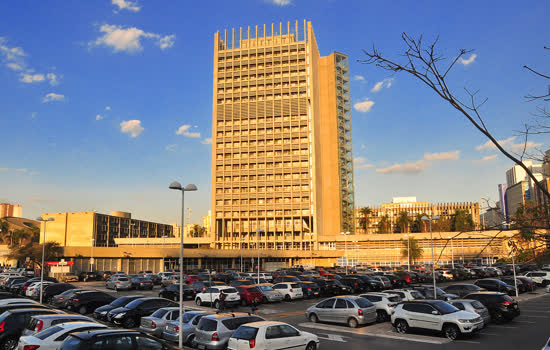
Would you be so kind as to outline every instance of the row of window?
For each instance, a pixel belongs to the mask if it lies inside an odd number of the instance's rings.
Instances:
[[[301,126],[294,126],[292,127],[288,126],[271,128],[273,127],[258,128],[257,130],[254,126],[250,128],[245,130],[225,131],[218,131],[217,134],[218,137],[225,137],[223,136],[229,137],[236,136],[263,135],[267,134],[269,135],[282,133],[299,132],[308,132],[309,129],[307,125],[303,125]]]
[[[254,186],[249,187],[233,188],[216,188],[216,194],[230,194],[234,193],[237,194],[246,193],[251,192],[249,193],[262,192],[275,192],[279,193],[285,191],[283,192],[287,192],[296,191],[294,192],[303,191],[309,191],[309,185],[281,185],[277,186],[262,186],[258,187],[258,189]]]
[[[242,176],[225,176],[227,177],[217,176],[216,179],[216,183],[221,183],[223,182],[228,183],[240,181],[255,181],[257,180],[262,181],[268,178],[264,175],[244,175]],[[302,173],[297,173],[289,174],[291,173],[269,175],[273,176],[273,180],[279,180],[302,179],[309,179],[309,172],[304,172]],[[290,171],[290,169],[288,170],[285,169],[285,171]]]
[[[288,88],[299,87],[306,88],[306,80],[300,80],[300,82],[297,81],[293,82],[266,83],[266,84],[260,82],[256,85],[245,85],[241,87],[231,87],[229,86],[225,88],[218,88],[218,93],[236,93],[252,91],[250,92],[267,89]]]
[[[216,125],[220,127],[225,126],[230,126],[228,127],[235,126],[245,125],[252,124],[250,125],[256,124],[280,122],[292,121],[303,120],[308,120],[308,116],[304,114],[304,115],[283,116],[279,116],[271,117],[270,116],[264,117],[261,116],[256,118],[244,119],[239,119],[223,121],[217,121]]]
[[[296,161],[292,162],[288,162],[263,163],[234,164],[236,165],[224,165],[226,166],[220,165],[216,166],[216,171],[233,171],[261,169],[268,169],[281,168],[286,167],[284,168],[293,167],[293,168],[300,167],[309,167],[309,161]]]
[[[230,52],[218,55],[218,60],[221,62],[226,61],[230,62],[234,60],[245,60],[259,58],[266,58],[284,55],[294,54],[301,53],[305,53],[306,51],[305,45],[300,46],[302,47],[294,46],[289,48],[285,46],[264,48],[259,48],[250,53],[235,51],[232,56]]]
[[[303,155],[307,156],[309,154],[309,150],[307,148],[305,149],[286,150],[266,151],[252,152],[246,153],[242,153],[241,158],[254,158],[273,157],[296,156]],[[216,158],[218,160],[229,159],[233,158],[231,153],[224,153],[226,154],[219,153]]]
[[[272,94],[255,96],[245,97],[222,98],[218,98],[217,101],[218,104],[246,103],[249,102],[264,101],[279,100],[283,99],[303,97],[307,97],[307,92],[297,92],[278,94]]]
[[[267,62],[253,62],[248,61],[237,65],[232,65],[218,66],[218,72],[223,72],[240,71],[238,70],[244,71],[250,69],[258,69],[277,68],[282,67],[291,69],[296,67],[298,65],[302,65],[306,63],[304,58],[299,59],[275,61]]]
[[[223,211],[225,212],[219,211],[216,212],[216,218],[220,218],[225,217],[225,218],[236,217],[270,217],[282,215],[283,210],[259,210],[257,211],[253,210],[251,211]],[[302,216],[310,216],[310,209],[292,209],[294,210],[289,210],[289,214],[286,214],[287,210],[283,211],[286,213],[283,215]],[[271,219],[260,221],[260,229],[265,229],[265,222],[266,220],[271,227],[274,221]],[[241,221],[231,221],[226,223],[228,224],[232,223],[237,224]],[[244,220],[243,223],[248,221]],[[254,223],[256,221],[251,221]]]
[[[292,197],[294,198],[288,197],[280,198],[264,198],[252,199],[254,198],[248,199],[238,199],[228,200],[230,199],[222,200],[216,200],[216,206],[227,205],[239,205],[274,204],[272,203],[281,204],[304,203],[309,203],[309,197]]]
[[[302,65],[301,69],[293,69],[292,67],[290,72],[286,71],[284,72],[267,72],[263,73],[249,72],[245,75],[241,75],[239,71],[231,72],[226,72],[224,76],[218,77],[218,83],[222,83],[228,79],[233,79],[233,81],[237,82],[241,81],[269,79],[287,78],[296,77],[297,79],[304,80],[306,75],[306,69]],[[341,79],[341,81],[346,81],[345,79]]]
[[[217,143],[216,146],[217,149],[227,148],[231,148],[233,147],[237,148],[242,147],[254,147],[258,146],[260,147],[264,146],[277,145],[303,144],[307,144],[309,141],[308,137],[303,137],[299,138],[296,137],[292,138],[266,139],[254,140],[246,141],[229,143]],[[232,157],[233,159],[246,158],[246,153],[235,153]]]

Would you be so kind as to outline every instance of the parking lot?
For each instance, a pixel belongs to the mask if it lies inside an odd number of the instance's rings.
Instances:
[[[302,330],[316,334],[320,338],[322,349],[336,349],[345,344],[346,348],[357,349],[373,348],[382,349],[393,349],[404,345],[409,349],[439,348],[443,345],[445,349],[463,349],[467,346],[481,349],[496,348],[500,349],[535,348],[541,348],[550,335],[547,325],[550,320],[550,295],[540,288],[536,292],[521,294],[516,300],[520,302],[521,315],[512,321],[501,325],[490,324],[477,334],[469,337],[463,337],[455,341],[450,341],[441,335],[433,333],[413,331],[407,334],[400,334],[395,331],[389,322],[372,324],[354,329],[339,325],[309,322],[305,316],[305,310],[322,299],[311,299],[271,304],[263,304],[259,306],[259,315],[267,319],[286,322],[293,325]],[[130,295],[157,296],[160,288],[156,286],[152,291],[122,291],[116,292],[105,289],[104,283],[99,282],[77,283],[77,285],[109,292],[114,295]],[[186,300],[183,305],[190,308],[212,310],[211,308],[203,306],[199,307],[191,300]],[[233,311],[251,312],[250,307],[236,307]],[[450,283],[442,283],[437,285],[442,287]]]

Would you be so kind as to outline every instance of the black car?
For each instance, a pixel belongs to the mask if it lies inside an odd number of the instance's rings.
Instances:
[[[195,293],[203,292],[206,288],[214,286],[220,286],[225,285],[225,283],[220,281],[210,281],[212,282],[206,281],[195,281],[190,284],[191,289],[193,289]]]
[[[350,287],[343,284],[338,280],[328,279],[326,281],[325,279],[327,291],[328,296],[329,295],[341,295],[350,294],[352,291]]]
[[[10,290],[10,289],[12,285],[18,283],[22,283],[26,282],[29,278],[22,276],[12,276],[14,277],[9,277],[4,284],[3,287],[4,290]]]
[[[497,292],[476,292],[465,296],[465,299],[472,299],[480,301],[489,311],[492,320],[496,323],[504,323],[505,321],[509,321],[520,315],[519,304],[506,294]]]
[[[67,290],[59,294],[54,296],[49,304],[56,308],[62,309],[66,307],[68,300],[69,300],[78,292],[85,291],[85,289],[80,289],[78,288],[74,289]]]
[[[18,295],[22,294],[20,292],[24,285],[25,285],[26,281],[22,282],[16,282],[10,285],[8,292],[12,294],[12,298],[13,296],[14,295]]]
[[[40,282],[42,278],[38,277],[35,277],[30,279],[23,283],[18,291],[18,295],[26,296],[25,294],[28,287],[30,285],[35,282]],[[44,276],[42,281],[47,281],[55,283],[59,283],[60,282],[56,279],[51,277]]]
[[[145,317],[150,315],[159,308],[168,307],[176,307],[178,304],[170,300],[162,298],[141,298],[133,301],[122,307],[116,308],[110,311],[107,316],[107,320],[117,325],[121,325],[126,328],[132,328],[140,324],[141,317]]]
[[[95,281],[97,278],[97,276],[95,272],[87,272],[83,271],[78,274],[79,281],[84,281],[82,282],[91,281]]]
[[[255,283],[254,281],[246,279],[236,279],[238,280],[233,280],[230,282],[230,286],[237,287],[235,286],[250,285],[254,285]]]
[[[339,281],[343,284],[351,288],[351,293],[353,294],[358,293],[369,290],[370,289],[366,282],[365,282],[361,279],[354,277],[346,277],[348,276],[341,278]]]
[[[438,287],[436,287],[436,290],[437,298],[434,297],[434,287],[431,285],[421,285],[423,286],[419,286],[413,287],[413,289],[418,291],[427,299],[436,299],[446,301],[456,299],[459,297],[455,294],[447,293]]]
[[[455,284],[448,286],[444,288],[445,293],[448,293],[457,295],[462,298],[466,295],[474,292],[485,291],[485,289],[481,288],[474,284],[468,284],[462,283],[464,284]]]
[[[53,283],[55,284],[46,285],[43,290],[43,300],[47,303],[51,304],[55,296],[67,290],[73,289],[77,288],[74,285],[66,283]]]
[[[392,288],[400,288],[403,286],[403,282],[398,276],[391,274],[384,274],[383,276],[389,279],[392,285]]]
[[[297,283],[301,286],[304,298],[311,298],[320,296],[321,292],[321,290],[319,286],[315,283],[310,281],[302,281]]]
[[[102,321],[106,321],[108,312],[114,309],[119,307],[123,307],[129,303],[135,300],[144,297],[140,295],[134,295],[132,296],[127,296],[119,297],[109,304],[96,308],[93,313],[93,317],[98,320]]]
[[[273,283],[290,282],[297,282],[301,281],[295,276],[289,275],[286,275],[282,276],[278,276],[278,277],[274,279]]]
[[[180,284],[171,284],[166,287],[162,288],[159,293],[159,298],[164,298],[175,301],[179,301]],[[193,288],[183,283],[183,299],[190,299],[194,300],[196,292]],[[220,281],[216,283],[221,283]]]
[[[19,339],[28,322],[29,322],[32,316],[46,314],[56,314],[60,313],[59,311],[46,309],[34,308],[24,308],[22,309],[17,309],[9,310],[0,315],[0,338],[0,348],[3,350],[14,350],[17,348]]]
[[[514,277],[512,276],[504,276],[500,278],[501,281],[515,288],[517,284],[518,293],[524,293],[528,291],[528,290],[527,286],[523,283],[521,279],[517,278],[514,282]]]
[[[380,291],[385,288],[384,287],[383,283],[380,281],[374,279],[367,275],[355,275],[353,276],[361,280],[366,284],[366,287],[365,291],[367,292],[376,291]]]
[[[135,289],[139,289],[143,290],[147,289],[152,290],[154,286],[152,281],[150,279],[143,277],[134,277],[129,280],[131,280],[132,288]]]
[[[228,273],[223,273],[217,272],[212,278],[211,280],[214,280],[222,282],[225,284],[229,283],[232,278],[232,275]]]
[[[22,302],[20,303],[14,304],[0,305],[0,315],[4,312],[9,310],[18,309],[32,308],[45,309],[50,309],[50,308],[44,305],[29,302],[27,303]]]
[[[145,276],[144,276],[152,281],[153,285],[160,285],[162,281],[162,279],[159,275],[155,274],[149,274]]]
[[[99,307],[109,304],[115,300],[116,298],[109,294],[103,292],[97,291],[81,291],[76,293],[66,302],[66,308],[71,311],[75,311],[81,314],[86,314],[94,310]]]
[[[496,279],[482,279],[474,282],[474,284],[481,288],[483,288],[489,291],[501,292],[506,293],[509,295],[515,295],[516,291],[514,287],[500,280]]]
[[[132,330],[108,329],[89,330],[88,331],[73,333],[68,336],[59,347],[60,350],[110,350],[114,349],[119,350],[149,349],[164,350],[176,350],[176,348],[166,342],[153,337],[141,332]]]
[[[109,271],[98,271],[96,272],[95,273],[95,280],[100,281],[105,281],[109,279],[111,277],[112,273]]]

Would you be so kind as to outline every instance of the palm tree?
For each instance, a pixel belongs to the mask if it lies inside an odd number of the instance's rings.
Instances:
[[[412,237],[408,237],[408,239],[402,239],[403,247],[404,247],[401,252],[401,257],[404,258],[408,258],[409,260],[408,262],[409,266],[417,260],[421,258],[423,253],[423,249],[419,246],[417,240]]]
[[[397,217],[396,223],[399,228],[401,233],[407,233],[411,220],[407,213],[408,212],[403,211],[398,214],[398,219]]]
[[[364,226],[365,228],[365,233],[368,233],[368,231],[370,224],[370,216],[372,213],[372,209],[368,207],[362,207],[360,210],[361,215],[362,215],[360,219],[360,226]]]
[[[378,232],[381,233],[389,233],[390,229],[390,224],[388,215],[383,215],[380,220],[378,224]]]
[[[18,229],[12,233],[11,237],[12,243],[11,241],[11,246],[20,246],[22,242],[22,240],[30,238],[30,234],[26,231],[21,229]]]

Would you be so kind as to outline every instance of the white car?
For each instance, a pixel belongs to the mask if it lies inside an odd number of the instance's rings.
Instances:
[[[537,285],[545,287],[550,284],[550,271],[544,271],[540,270],[542,271],[531,271],[527,272],[524,276],[531,278]]]
[[[289,301],[297,299],[301,299],[304,297],[302,289],[300,285],[294,282],[281,282],[283,283],[278,283],[274,285],[273,284],[273,289],[277,291],[283,295],[284,300]]]
[[[31,303],[38,304],[37,302],[26,298],[8,298],[10,299],[6,299],[0,300],[0,306],[5,305],[17,304],[26,303]]]
[[[267,281],[271,281],[273,280],[273,276],[271,274],[261,273],[259,275],[260,279],[264,279]],[[255,279],[259,278],[258,277],[258,273],[249,273],[244,277],[249,277]]]
[[[368,300],[375,305],[377,314],[377,322],[382,322],[389,321],[394,308],[397,304],[401,301],[399,296],[395,294],[385,293],[378,293],[373,292],[369,293],[359,295]]]
[[[259,350],[285,349],[300,350],[316,350],[319,344],[319,340],[317,336],[311,333],[301,331],[286,323],[274,321],[260,321],[242,325],[234,332],[229,340],[227,350],[248,350],[252,349]]]
[[[386,290],[385,293],[393,294],[398,295],[401,299],[401,301],[408,301],[412,300],[425,299],[425,297],[419,291],[412,289],[396,289],[394,290]]]
[[[207,287],[203,292],[196,294],[195,299],[196,305],[200,306],[204,304],[208,304],[212,305],[216,308],[219,309],[221,305],[219,298],[221,291],[226,295],[225,304],[229,306],[238,305],[240,302],[240,296],[238,292],[234,287],[226,286]]]
[[[41,283],[42,282],[36,282],[29,285],[25,292],[26,297],[36,298],[40,295]],[[44,281],[42,286],[43,290],[47,285],[53,284],[53,282],[45,281]]]
[[[457,339],[462,334],[471,334],[483,328],[484,322],[482,318],[477,314],[465,311],[461,311],[455,307],[441,300],[420,300],[418,301],[409,301],[398,304],[394,309],[391,318],[392,325],[396,328],[397,332],[404,334],[413,328],[437,331],[443,333],[448,339],[453,340]]]
[[[93,322],[70,322],[56,325],[29,336],[24,336],[19,339],[18,350],[28,349],[56,350],[70,333],[99,329],[109,328],[105,325]]]
[[[27,322],[26,329],[23,330],[22,336],[27,336],[32,335],[50,327],[58,324],[70,322],[95,322],[94,320],[88,317],[82,315],[68,314],[48,314],[44,315],[38,315],[32,316],[30,320]]]

